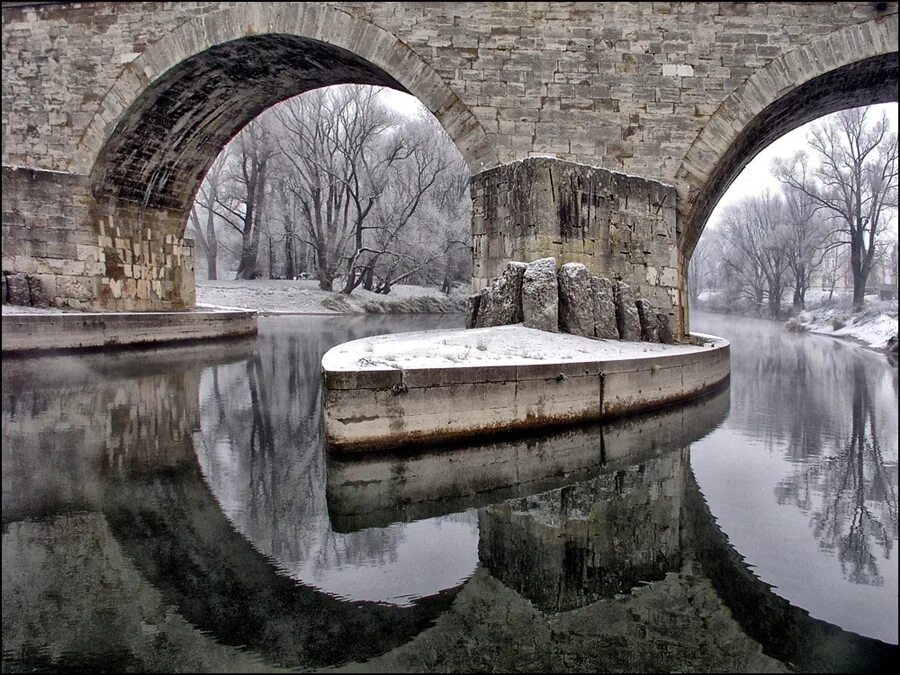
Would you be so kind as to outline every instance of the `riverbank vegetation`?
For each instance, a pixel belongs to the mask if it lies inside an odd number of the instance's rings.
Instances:
[[[191,212],[188,233],[197,242],[197,280],[312,279],[322,291],[335,291],[348,296],[359,289],[386,296],[399,284],[439,287],[446,294],[459,284],[468,284],[471,274],[471,202],[468,191],[469,173],[466,163],[439,123],[421,104],[399,112],[380,87],[344,85],[315,90],[276,105],[252,121],[224,148],[207,173]]]
[[[695,251],[689,267],[689,285],[692,307],[704,310],[790,320],[791,329],[850,334],[867,343],[886,341],[881,335],[891,324],[896,335],[898,266],[897,225],[898,174],[897,137],[886,115],[865,107],[842,111],[821,119],[807,131],[806,149],[773,161],[769,169],[777,187],[748,194],[724,208],[708,226]]]

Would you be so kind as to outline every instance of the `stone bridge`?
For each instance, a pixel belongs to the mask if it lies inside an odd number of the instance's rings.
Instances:
[[[898,4],[879,2],[811,3],[379,3],[241,3],[201,2],[4,3],[2,9],[3,271],[26,273],[39,281],[53,306],[114,310],[184,309],[195,305],[192,242],[183,236],[191,201],[209,165],[229,139],[266,107],[311,89],[339,83],[380,84],[413,94],[435,115],[467,161],[472,172],[474,284],[478,289],[496,275],[505,261],[554,255],[561,261],[583,261],[596,273],[625,280],[687,329],[686,267],[714,203],[755,154],[782,134],[821,115],[852,106],[897,100]]]

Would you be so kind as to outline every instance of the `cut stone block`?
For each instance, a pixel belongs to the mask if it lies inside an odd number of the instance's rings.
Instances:
[[[616,318],[619,335],[621,340],[635,341],[639,340],[641,336],[640,322],[635,302],[634,294],[630,287],[625,282],[617,281],[614,287],[614,292],[616,308]]]
[[[659,340],[661,343],[668,344],[674,344],[675,342],[674,335],[672,329],[669,315],[664,313],[657,313],[657,317]]]
[[[503,273],[482,294],[475,325],[477,327],[484,327],[506,325],[522,322],[522,287],[526,264],[521,262],[511,261],[507,265]]]
[[[49,298],[40,280],[31,275],[26,275],[26,280],[28,284],[29,292],[29,305],[36,307],[49,307],[50,303]]]
[[[591,276],[591,288],[593,311],[594,337],[605,339],[619,339],[619,333],[616,320],[616,311],[613,285],[608,278]]]
[[[30,293],[26,275],[21,273],[12,273],[7,275],[7,284],[8,302],[12,305],[21,305],[25,306],[29,305],[30,299]]]
[[[474,328],[476,324],[481,298],[481,294],[473,294],[468,297],[466,318],[466,322],[465,324],[466,328]]]
[[[659,342],[657,314],[651,303],[647,300],[642,298],[637,300],[635,304],[638,312],[641,331],[641,339],[646,342]]]
[[[589,337],[594,337],[593,303],[591,293],[591,281],[589,272],[586,266],[580,263],[566,263],[560,269],[558,274],[559,294],[559,327],[562,332]]]
[[[558,323],[558,285],[556,269],[556,260],[553,256],[540,259],[528,264],[523,277],[522,298],[523,320],[524,326],[552,332],[559,332]]]

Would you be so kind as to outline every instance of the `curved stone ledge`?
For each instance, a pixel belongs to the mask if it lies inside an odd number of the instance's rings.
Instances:
[[[4,314],[2,318],[2,353],[7,354],[26,354],[59,350],[122,347],[172,343],[193,340],[227,338],[257,334],[257,313],[240,311],[186,311],[180,312],[55,313],[51,312],[20,314]]]
[[[713,336],[691,334],[692,345],[652,345],[595,340],[563,335],[566,348],[583,339],[586,355],[527,363],[513,357],[480,364],[405,368],[401,357],[394,366],[357,367],[341,352],[349,347],[365,353],[377,336],[335,347],[323,357],[326,438],[332,451],[349,453],[442,443],[507,432],[560,426],[614,418],[618,416],[650,410],[701,395],[728,379],[730,371],[729,342]],[[604,344],[649,350],[639,356],[598,356]],[[453,336],[454,331],[443,331],[442,335]],[[496,331],[512,327],[479,330]]]

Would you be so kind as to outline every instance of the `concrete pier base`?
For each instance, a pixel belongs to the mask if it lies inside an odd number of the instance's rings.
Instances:
[[[237,337],[257,334],[257,313],[240,311],[208,311],[194,310],[178,312],[64,313],[60,312],[30,313],[4,313],[2,320],[2,354],[27,354],[60,350],[103,348],[173,343],[194,340]]]
[[[526,363],[514,357],[492,359],[484,363],[457,364],[451,367],[404,367],[402,357],[390,366],[358,366],[347,354],[347,349],[363,354],[380,339],[368,338],[332,348],[323,358],[325,385],[325,427],[328,444],[334,452],[357,452],[431,444],[482,437],[518,430],[528,430],[602,420],[652,409],[696,397],[724,382],[730,376],[729,342],[719,338],[692,333],[690,345],[659,345],[595,340],[560,334],[560,357]],[[501,332],[509,341],[528,340],[521,325],[476,330]],[[445,344],[463,331],[441,331],[434,344]],[[421,351],[428,352],[428,344],[422,342]],[[613,350],[628,345],[622,353]]]

